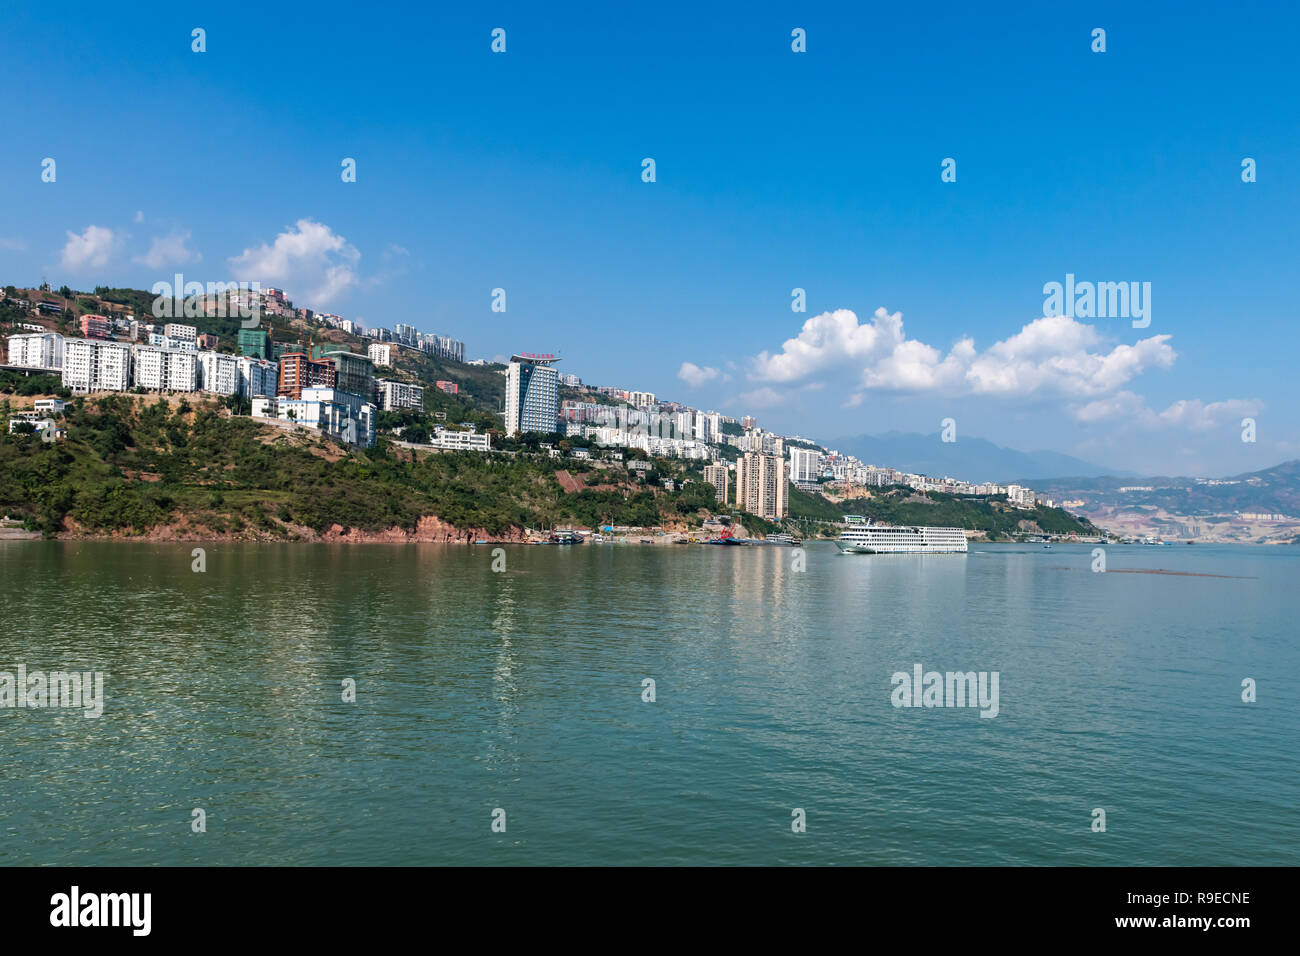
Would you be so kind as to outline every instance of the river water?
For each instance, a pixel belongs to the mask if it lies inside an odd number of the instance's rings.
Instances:
[[[1094,572],[1092,546],[977,546],[966,556],[840,556],[827,542],[794,549],[589,544],[571,547],[405,545],[205,544],[204,571],[194,571],[193,545],[128,542],[0,541],[0,670],[103,672],[103,716],[66,708],[0,707],[0,862],[8,864],[1299,864],[1299,550],[1203,546],[1106,548],[1107,573]],[[897,707],[894,676],[915,669],[998,674],[997,707]],[[1245,680],[1255,681],[1257,700],[1242,701]]]

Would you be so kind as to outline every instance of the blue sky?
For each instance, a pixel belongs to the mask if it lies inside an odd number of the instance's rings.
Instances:
[[[285,287],[297,303],[390,327],[397,321],[465,339],[470,355],[492,357],[518,350],[557,352],[586,381],[638,388],[821,439],[893,430],[935,432],[945,416],[964,434],[1027,450],[1047,448],[1146,473],[1225,474],[1300,456],[1300,429],[1293,414],[1300,157],[1294,10],[1273,6],[1088,4],[932,5],[913,9],[747,4],[711,11],[663,2],[616,11],[555,4],[489,4],[470,11],[319,3],[301,6],[143,3],[122,6],[31,4],[6,7],[0,80],[9,134],[0,155],[0,282],[147,286],[178,271],[195,280],[251,280]],[[1151,282],[1151,326],[1110,318],[1043,324],[1044,283],[1079,280]],[[40,182],[42,158],[56,158],[57,182]],[[340,181],[342,158],[357,160],[357,183]],[[1257,420],[1257,442],[1241,442],[1241,418]],[[940,161],[957,160],[957,182],[940,182]],[[1258,182],[1241,182],[1242,158],[1256,159]],[[206,29],[207,53],[191,52],[192,28]],[[807,53],[791,52],[793,28],[807,30]],[[506,289],[507,312],[491,312],[491,290]],[[506,53],[489,50],[494,27],[506,29]],[[793,288],[806,289],[807,312],[791,312]],[[642,182],[642,158],[655,158],[657,182]],[[1106,53],[1091,52],[1095,27],[1106,29]]]

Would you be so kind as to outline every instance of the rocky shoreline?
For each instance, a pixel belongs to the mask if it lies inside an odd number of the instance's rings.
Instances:
[[[481,528],[462,529],[443,522],[435,516],[421,517],[414,529],[392,528],[375,531],[346,527],[336,523],[322,533],[302,525],[278,522],[276,532],[248,526],[237,531],[218,531],[193,523],[185,517],[139,532],[129,529],[109,533],[86,530],[68,519],[63,530],[51,536],[54,540],[101,540],[198,543],[211,542],[288,543],[429,543],[472,544],[477,541],[492,543],[524,543],[527,539],[523,529],[513,528],[506,534],[492,534]],[[21,537],[41,538],[40,532],[22,532]]]

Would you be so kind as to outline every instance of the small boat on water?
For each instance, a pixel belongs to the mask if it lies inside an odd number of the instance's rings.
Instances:
[[[582,536],[571,530],[558,530],[551,533],[548,539],[548,543],[558,545],[568,545],[581,544],[583,540]]]
[[[713,545],[736,546],[743,546],[751,544],[749,540],[736,537],[734,531],[734,526],[728,526],[723,528],[718,537],[709,539],[706,543]]]
[[[763,543],[774,545],[791,546],[797,547],[802,545],[802,539],[794,535],[787,533],[777,533],[768,535],[763,539]]]

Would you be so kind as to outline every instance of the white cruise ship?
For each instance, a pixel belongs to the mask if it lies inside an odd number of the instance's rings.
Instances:
[[[966,553],[968,549],[963,529],[913,526],[891,526],[875,524],[863,516],[848,515],[845,520],[845,526],[837,543],[841,553],[864,553],[873,554],[896,553]]]

